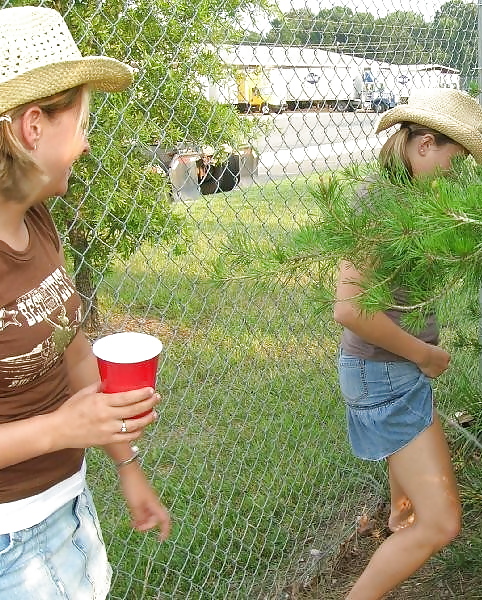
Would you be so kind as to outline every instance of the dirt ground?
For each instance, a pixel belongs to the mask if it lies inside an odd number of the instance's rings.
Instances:
[[[286,600],[344,600],[351,586],[363,569],[376,549],[391,532],[385,527],[388,519],[388,506],[381,505],[375,514],[366,519],[354,534],[340,546],[338,554],[328,570],[320,574],[302,588],[297,583],[286,589]],[[441,575],[440,563],[435,560],[431,560],[411,578],[399,586],[397,590],[385,596],[384,600],[482,600],[482,573],[475,573],[468,578],[454,570],[450,576],[450,580]]]

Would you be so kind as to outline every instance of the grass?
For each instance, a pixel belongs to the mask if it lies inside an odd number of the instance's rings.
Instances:
[[[479,307],[472,291],[461,291],[449,298],[440,318],[442,328],[441,343],[452,355],[451,368],[441,377],[434,381],[435,398],[443,418],[459,486],[463,507],[463,526],[461,534],[454,542],[427,562],[421,569],[389,595],[385,600],[413,600],[438,598],[476,600],[482,599],[481,531],[482,525],[482,445],[482,419],[480,393]],[[386,514],[383,519],[379,519],[372,535],[365,537],[351,536],[340,548],[337,559],[327,566],[312,580],[307,588],[292,596],[298,600],[339,600],[343,598],[384,537]],[[474,419],[465,427],[458,426],[456,416],[458,412],[471,414]]]
[[[106,282],[101,300],[106,329],[140,328],[160,336],[165,345],[158,382],[163,398],[158,423],[147,432],[141,443],[146,471],[171,512],[174,524],[171,539],[160,546],[153,534],[142,535],[132,531],[116,485],[115,474],[100,452],[90,452],[90,477],[115,575],[111,599],[275,599],[283,596],[294,581],[309,580],[337,551],[340,542],[351,533],[357,514],[373,507],[384,492],[382,469],[353,460],[346,440],[343,407],[339,395],[334,363],[339,333],[329,314],[316,315],[312,312],[306,284],[263,288],[252,282],[236,282],[224,289],[213,286],[210,280],[212,262],[235,228],[260,241],[275,237],[303,222],[314,208],[304,178],[237,192],[204,197],[193,203],[174,207],[186,217],[190,232],[186,255],[172,256],[164,247],[142,247],[127,264],[118,264]],[[478,471],[476,467],[467,486],[475,491]],[[452,323],[446,330],[457,337]],[[452,398],[442,401],[451,408]]]

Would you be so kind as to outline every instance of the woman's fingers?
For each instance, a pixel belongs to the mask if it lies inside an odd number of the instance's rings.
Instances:
[[[156,406],[160,399],[160,395],[156,393],[150,388],[142,388],[144,389],[110,394],[104,394],[106,403],[110,406],[119,410],[122,414],[122,418],[128,418],[141,417],[148,414]]]
[[[157,419],[157,413],[153,410],[151,410],[147,413],[140,417],[129,418],[127,417],[115,419],[115,424],[117,427],[119,433],[126,437],[126,434],[131,434],[142,433],[143,429],[149,425]]]
[[[153,422],[156,418],[156,414],[153,409],[159,401],[159,395],[151,388],[111,394],[98,393],[99,385],[93,385],[85,388],[74,395],[58,410],[58,416],[62,424],[60,429],[68,440],[64,443],[64,447],[87,447],[119,442],[130,442],[140,438],[144,428]]]

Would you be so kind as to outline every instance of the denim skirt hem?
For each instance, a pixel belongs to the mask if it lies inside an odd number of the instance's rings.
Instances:
[[[346,403],[346,414],[349,440],[354,454],[358,457],[366,460],[377,461],[384,459],[405,447],[433,423],[433,399],[430,379],[421,372],[415,364],[408,361],[378,362],[340,353],[338,366],[341,391]]]
[[[112,571],[108,561],[97,516],[89,490],[86,488],[80,495],[60,508],[39,524],[24,530],[0,535],[0,600],[105,600],[109,592]]]

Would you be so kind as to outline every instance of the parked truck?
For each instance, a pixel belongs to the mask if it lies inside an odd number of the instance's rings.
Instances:
[[[271,74],[272,69],[263,69],[261,66],[254,67],[238,68],[235,74],[235,78],[237,89],[237,108],[242,112],[260,112],[263,114],[267,114],[271,112],[282,112],[286,106],[286,96],[285,87],[278,85],[278,80]]]
[[[370,109],[377,113],[382,113],[390,109],[395,107],[398,103],[396,96],[393,92],[389,91],[380,90],[371,97],[370,104]]]
[[[382,112],[399,103],[406,103],[411,93],[417,89],[446,87],[460,90],[460,72],[453,68],[435,64],[405,65],[398,65],[386,63],[381,63],[373,66],[376,72],[371,99],[372,108],[377,112]]]
[[[237,46],[224,46],[218,49],[220,57],[225,63],[231,76],[216,90],[211,86],[207,93],[209,99],[229,102],[244,112],[280,112],[286,107],[291,110],[314,107],[340,111],[353,111],[360,108],[383,112],[401,102],[405,102],[413,89],[432,87],[460,87],[460,75],[458,70],[440,65],[397,65],[345,54],[326,51],[318,48],[242,44]]]
[[[268,69],[264,69],[258,66],[248,66],[232,69],[230,74],[220,83],[213,83],[204,78],[203,85],[206,96],[209,100],[233,105],[242,113],[258,112],[264,114],[282,112],[286,107],[286,91],[285,86],[281,85],[279,80],[272,76]]]

